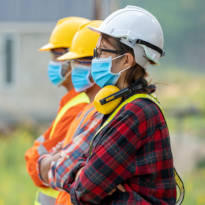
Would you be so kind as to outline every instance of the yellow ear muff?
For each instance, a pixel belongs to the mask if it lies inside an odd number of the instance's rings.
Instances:
[[[97,111],[103,114],[109,114],[118,106],[122,99],[122,97],[120,97],[116,99],[114,99],[114,96],[110,96],[112,97],[105,99],[109,101],[104,104],[101,104],[100,100],[101,100],[121,90],[117,87],[112,85],[108,85],[108,86],[103,87],[96,95],[94,99],[94,105]],[[113,99],[115,100],[112,100]]]

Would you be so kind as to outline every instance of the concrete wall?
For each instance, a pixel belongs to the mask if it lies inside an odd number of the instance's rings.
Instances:
[[[72,15],[85,17],[89,18],[93,18],[93,3],[97,0],[0,0],[0,21],[7,22],[46,22],[55,21],[60,18],[68,16],[72,16]]]
[[[63,88],[57,88],[48,81],[47,72],[47,66],[49,59],[49,54],[46,52],[39,52],[38,48],[47,43],[50,32],[55,24],[10,24],[1,24],[0,39],[0,120],[7,121],[19,121],[37,119],[50,119],[56,112],[60,98],[65,92]],[[13,48],[13,62],[12,81],[8,84],[5,79],[5,40],[7,37],[11,38],[14,44]]]
[[[13,122],[51,119],[56,115],[59,99],[67,92],[62,88],[57,88],[48,81],[47,72],[47,66],[49,59],[49,54],[45,52],[37,52],[38,48],[47,43],[49,38],[50,33],[55,25],[58,19],[67,16],[80,16],[94,19],[96,15],[103,20],[110,12],[110,2],[106,0],[52,0],[37,0],[33,1],[23,0],[0,0],[0,84],[0,123],[5,122]],[[11,59],[9,56],[5,45],[8,39],[12,44]],[[8,63],[12,70],[9,83],[5,73],[8,72]],[[94,11],[96,6],[96,1],[100,4],[99,15]]]

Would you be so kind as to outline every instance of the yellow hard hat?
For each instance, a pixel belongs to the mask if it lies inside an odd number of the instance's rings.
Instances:
[[[43,46],[38,50],[43,51],[50,51],[51,49],[60,48],[69,48],[71,45],[72,40],[75,34],[83,24],[85,24],[89,22],[89,20],[85,18],[79,17],[66,17],[61,19],[57,22],[57,23],[54,29],[51,34],[49,41],[49,43]]]
[[[120,97],[116,99],[112,100],[112,96],[111,99],[107,99],[112,101],[102,105],[100,101],[100,100],[104,99],[104,98],[109,96],[121,90],[117,87],[112,85],[108,85],[108,86],[103,87],[96,95],[94,99],[94,105],[97,111],[103,114],[109,114],[118,106],[122,99],[122,97]]]
[[[95,21],[90,21],[90,22],[83,25],[73,38],[73,40],[70,48],[68,52],[58,58],[58,60],[70,60],[80,58],[93,56],[93,51],[96,46],[99,36],[99,34],[92,31],[87,27],[91,27],[90,26],[97,28],[101,25],[102,21],[98,20],[93,20]]]

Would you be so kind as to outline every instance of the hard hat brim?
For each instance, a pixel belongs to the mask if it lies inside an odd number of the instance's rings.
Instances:
[[[99,28],[88,26],[89,29],[95,32],[99,33],[103,33],[101,29],[98,27]]]
[[[49,51],[54,48],[54,45],[50,43],[49,43],[45,45],[40,48],[39,51]]]
[[[102,30],[100,27],[98,28],[88,26],[89,29],[100,34],[104,34],[114,38],[119,38],[119,36],[117,35],[111,34]]]
[[[66,60],[70,60],[84,57],[85,56],[80,56],[78,53],[74,52],[70,51],[72,52],[68,52],[63,55],[59,57],[58,56],[58,60],[62,61]]]

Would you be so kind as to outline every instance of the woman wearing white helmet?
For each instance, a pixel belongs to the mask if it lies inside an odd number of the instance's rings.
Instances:
[[[141,8],[133,6],[129,6],[113,13],[105,19],[102,25],[98,28],[91,29],[102,34],[95,51],[96,58],[92,60],[92,64],[91,73],[94,80],[102,89],[95,98],[101,100],[96,103],[96,109],[105,114],[104,119],[104,123],[101,128],[97,131],[91,142],[90,153],[77,163],[73,167],[72,173],[63,188],[70,193],[73,204],[115,204],[119,205],[126,204],[137,204],[141,205],[156,204],[176,204],[176,190],[175,173],[168,129],[160,104],[152,95],[156,88],[155,85],[150,85],[146,79],[147,73],[145,69],[149,64],[156,65],[160,57],[164,55],[163,48],[163,33],[160,25],[156,18],[147,11]],[[115,101],[120,99],[123,101],[118,105],[110,112],[110,107]],[[113,93],[111,90],[114,86],[118,86]],[[123,185],[124,189],[118,189],[119,185]],[[116,89],[120,89],[117,93]]]

